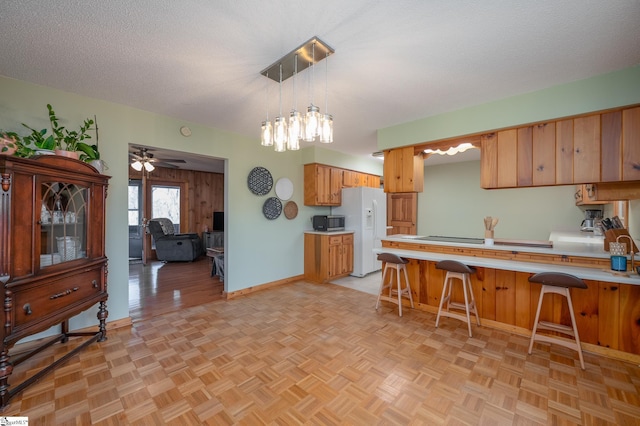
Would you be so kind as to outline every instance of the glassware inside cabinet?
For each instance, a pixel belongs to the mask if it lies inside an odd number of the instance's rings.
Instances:
[[[87,236],[86,220],[87,208],[87,199],[88,189],[80,185],[61,182],[50,182],[46,181],[41,183],[41,192],[42,196],[40,218],[40,268],[77,259],[86,258]]]

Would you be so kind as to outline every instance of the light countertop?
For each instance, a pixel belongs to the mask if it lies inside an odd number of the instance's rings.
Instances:
[[[562,272],[571,274],[583,279],[629,284],[640,285],[640,278],[638,274],[627,271],[628,276],[618,275],[602,269],[518,261],[470,256],[445,254],[418,250],[399,249],[383,247],[374,249],[374,253],[388,252],[396,254],[402,257],[421,260],[437,261],[444,260],[456,260],[471,266],[483,267],[529,273],[548,272]],[[609,253],[604,251],[599,245],[574,243],[555,243],[553,248],[498,245],[489,246],[482,244],[459,243],[431,241],[415,239],[419,236],[397,235],[382,238],[383,241],[392,241],[445,246],[454,247],[512,251],[550,254],[554,255],[581,256],[600,258],[610,258]]]
[[[410,243],[472,248],[484,248],[499,251],[512,251],[538,253],[557,255],[578,256],[583,256],[599,258],[606,258],[610,257],[609,252],[604,251],[603,245],[595,244],[587,244],[567,242],[554,242],[552,248],[546,247],[532,247],[516,245],[507,245],[497,244],[490,246],[482,244],[464,243],[444,242],[419,239],[423,236],[398,234],[382,238],[382,241],[389,241],[406,242]]]
[[[304,233],[306,234],[327,235],[336,235],[349,234],[353,234],[354,232],[353,230],[333,231],[323,231],[305,230]]]

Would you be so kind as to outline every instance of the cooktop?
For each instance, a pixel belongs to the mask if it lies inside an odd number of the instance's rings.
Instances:
[[[450,242],[460,243],[477,244],[483,244],[485,239],[479,238],[461,237],[439,236],[435,236],[429,235],[431,236],[421,237],[416,239],[423,240],[431,241]]]

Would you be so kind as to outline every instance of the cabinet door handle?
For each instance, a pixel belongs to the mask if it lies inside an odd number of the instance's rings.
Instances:
[[[94,288],[98,288],[98,284],[96,280],[92,280],[92,287]]]
[[[32,313],[31,307],[29,303],[26,303],[23,307],[23,309],[26,315],[31,315]]]

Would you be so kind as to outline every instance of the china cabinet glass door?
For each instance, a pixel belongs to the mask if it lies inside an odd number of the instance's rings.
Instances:
[[[40,183],[42,199],[41,197],[40,228],[41,232],[40,249],[40,268],[56,264],[86,257],[87,237],[87,200],[88,188],[81,185],[62,182],[54,182],[44,181]]]

